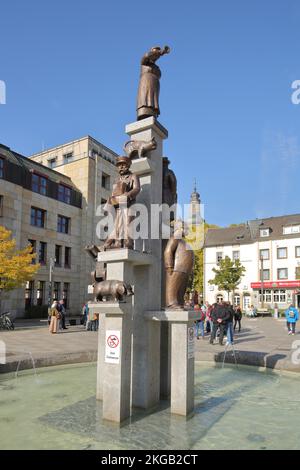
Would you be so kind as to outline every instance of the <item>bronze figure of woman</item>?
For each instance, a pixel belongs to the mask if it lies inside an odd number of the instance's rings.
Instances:
[[[160,113],[159,106],[159,95],[161,71],[159,67],[155,63],[161,56],[170,52],[170,48],[166,45],[162,50],[159,46],[154,47],[141,58],[141,69],[137,100],[137,119],[140,120],[152,116],[158,117]]]

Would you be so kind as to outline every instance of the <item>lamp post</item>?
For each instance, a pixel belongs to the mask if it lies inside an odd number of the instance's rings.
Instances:
[[[48,315],[50,315],[50,311],[52,302],[52,275],[55,263],[55,258],[50,258],[49,273],[49,285],[48,302]]]
[[[263,257],[262,254],[260,259],[261,261],[261,307],[263,310],[264,306],[264,283],[263,266]]]

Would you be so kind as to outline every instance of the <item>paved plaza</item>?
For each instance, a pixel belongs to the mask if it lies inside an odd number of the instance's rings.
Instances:
[[[15,331],[0,331],[0,340],[5,341],[6,351],[6,364],[0,365],[0,372],[15,371],[19,365],[20,370],[32,367],[32,357],[36,367],[82,362],[97,361],[97,340],[98,336],[97,332],[86,331],[82,325],[69,326],[67,330],[54,335],[49,335],[46,321],[23,321],[18,320]],[[226,362],[234,362],[234,353],[238,363],[282,370],[300,372],[300,366],[297,355],[297,345],[296,341],[300,341],[300,332],[293,336],[287,334],[285,319],[276,320],[272,318],[256,318],[254,319],[243,319],[241,332],[235,335],[234,342],[234,350],[229,346],[226,351]],[[225,346],[209,344],[209,334],[203,339],[195,340],[195,357],[197,361],[223,362]]]

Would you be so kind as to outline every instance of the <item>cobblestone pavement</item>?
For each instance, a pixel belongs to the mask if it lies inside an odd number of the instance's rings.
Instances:
[[[15,331],[0,331],[0,346],[5,344],[6,352],[6,364],[0,364],[0,372],[14,371],[18,368],[23,369],[33,367],[33,359],[36,367],[79,362],[95,361],[97,357],[97,339],[99,335],[95,332],[85,331],[84,327],[80,325],[67,327],[69,328],[52,336],[48,331],[47,323],[38,321],[34,322],[19,321]],[[242,319],[242,331],[234,336],[234,351],[231,346],[227,348],[218,344],[209,345],[209,334],[203,339],[195,340],[195,360],[222,362],[226,350],[226,362],[234,362],[234,354],[238,363],[300,372],[300,344],[300,331],[294,336],[287,334],[285,319],[276,320],[272,318],[257,318],[253,319]],[[299,341],[299,345],[295,341]]]

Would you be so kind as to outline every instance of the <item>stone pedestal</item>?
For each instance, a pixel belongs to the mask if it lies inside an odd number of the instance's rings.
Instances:
[[[146,312],[145,316],[149,321],[149,323],[158,323],[163,322],[169,324],[171,329],[171,413],[184,416],[187,416],[193,412],[194,408],[194,326],[194,322],[201,315],[196,311],[165,310],[167,311],[150,311]]]

